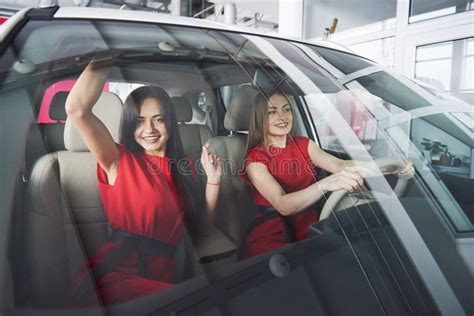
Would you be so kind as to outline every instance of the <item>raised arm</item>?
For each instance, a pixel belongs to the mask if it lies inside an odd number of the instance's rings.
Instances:
[[[112,184],[115,180],[118,165],[119,151],[112,137],[104,124],[93,114],[92,109],[94,105],[97,101],[103,89],[104,84],[109,72],[109,68],[100,68],[92,61],[85,69],[80,76],[71,91],[66,102],[66,112],[68,117],[79,132],[89,150],[93,154],[97,161],[107,174],[109,182]]]

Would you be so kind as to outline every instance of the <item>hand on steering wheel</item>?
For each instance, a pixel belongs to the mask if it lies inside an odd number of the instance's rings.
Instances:
[[[387,157],[389,158],[381,158],[374,161],[380,169],[390,170],[391,169],[396,171],[400,170],[399,177],[397,182],[393,190],[396,195],[400,197],[406,189],[408,183],[414,173],[413,163],[411,161],[396,159],[398,158]],[[336,207],[340,204],[343,199],[348,193],[353,192],[344,187],[339,189],[332,192],[330,196],[326,202],[320,214],[319,220],[327,218],[333,210],[337,209]],[[360,186],[362,191],[368,191],[362,186]]]
[[[363,185],[363,178],[371,174],[370,170],[365,167],[359,166],[351,166],[345,168],[341,171],[337,173],[331,175],[320,181],[320,188],[326,191],[331,191],[344,190],[348,192],[352,192],[356,191],[359,187]]]

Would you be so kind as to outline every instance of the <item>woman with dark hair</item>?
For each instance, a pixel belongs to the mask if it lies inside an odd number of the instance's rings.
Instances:
[[[247,256],[253,256],[283,247],[290,243],[307,238],[309,226],[318,220],[318,212],[313,205],[326,193],[342,189],[352,192],[363,184],[363,177],[371,174],[365,162],[350,160],[341,160],[323,151],[310,138],[294,136],[294,120],[292,106],[287,96],[280,92],[275,92],[268,99],[262,94],[257,95],[251,118],[247,146],[247,156],[244,162],[244,178],[250,184],[254,201],[257,206],[257,211],[255,219],[247,230],[248,234],[245,243]],[[400,172],[402,177],[411,177],[414,171],[412,163],[408,162],[402,170],[389,170],[393,172]],[[316,166],[333,174],[320,181],[316,181]]]
[[[175,254],[178,244],[182,242],[186,226],[192,229],[199,223],[202,209],[206,207],[211,216],[216,204],[221,174],[221,165],[218,158],[203,148],[201,162],[207,176],[205,192],[199,187],[191,160],[185,157],[173,105],[169,95],[161,88],[154,86],[144,86],[133,91],[125,100],[120,129],[120,144],[115,143],[107,128],[93,113],[92,109],[100,95],[109,70],[92,62],[85,69],[70,92],[66,105],[68,117],[81,135],[85,143],[98,162],[97,172],[99,188],[105,212],[112,231],[111,240],[100,247],[88,261],[88,266],[82,267],[76,275],[73,284],[73,295],[85,304],[95,298],[93,287],[88,284],[88,268],[93,272],[100,298],[104,304],[110,304],[159,291],[170,287],[177,278]]]

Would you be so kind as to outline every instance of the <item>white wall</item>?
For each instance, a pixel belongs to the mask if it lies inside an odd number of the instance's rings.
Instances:
[[[279,26],[278,33],[289,36],[299,37],[303,37],[303,14],[304,0],[279,0],[279,12],[280,10],[279,19]]]
[[[308,38],[322,36],[326,27],[331,25],[333,18],[338,18],[338,22],[336,31],[341,31],[395,17],[396,13],[396,0],[336,0],[304,0],[304,32],[303,37]]]

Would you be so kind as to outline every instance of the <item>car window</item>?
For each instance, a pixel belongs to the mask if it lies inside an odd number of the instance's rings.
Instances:
[[[382,72],[378,72],[376,73],[358,78],[357,81],[359,83],[371,93],[390,103],[399,106],[403,106],[406,110],[430,105],[430,103],[411,90],[407,89],[407,87],[397,80],[386,73]]]
[[[473,180],[473,174],[472,153],[474,149],[473,144],[465,144],[453,137],[446,129],[442,130],[424,119],[420,118],[412,120],[412,132],[411,136],[414,143],[425,158],[426,166],[435,172],[441,181],[458,203],[471,225],[471,231],[474,231],[474,213],[472,207],[473,201],[469,192],[466,188],[472,186]],[[463,226],[459,225],[455,219],[452,223],[461,231],[465,230]],[[447,118],[438,114],[438,121],[442,121]],[[454,212],[454,210],[448,210],[448,214]]]
[[[371,104],[381,102],[381,100],[370,95],[362,93],[356,94],[346,91],[341,92],[324,96],[313,96],[313,98],[305,98],[313,117],[314,123],[317,128],[321,146],[324,149],[344,155],[348,154],[355,159],[362,159],[363,152],[367,150],[371,157],[376,158],[383,157],[390,153],[390,148],[379,132],[378,124],[370,110],[362,103],[360,99],[369,100]],[[356,144],[352,146],[349,144],[343,145],[340,141],[340,136],[337,135],[338,124],[332,124],[337,117],[341,117],[345,124],[350,127],[354,134],[361,142],[363,146]],[[333,107],[337,112],[329,111]],[[392,105],[392,111],[397,111]],[[385,106],[390,107],[390,105]]]
[[[385,72],[379,72],[358,78],[355,81],[378,99],[370,101],[366,98],[364,104],[369,108],[377,103],[382,105],[392,115],[384,119],[374,120],[374,125],[386,131],[391,139],[406,153],[410,153],[410,146],[417,148],[424,162],[437,177],[452,200],[456,202],[456,206],[447,208],[446,213],[455,227],[457,231],[464,232],[473,231],[472,218],[472,202],[468,197],[466,189],[462,189],[466,185],[471,186],[474,177],[471,172],[473,166],[471,161],[473,148],[472,133],[466,126],[472,126],[472,120],[469,113],[458,112],[429,115],[419,114],[411,119],[411,113],[422,113],[424,109],[429,109],[432,105],[428,100],[415,91],[408,89],[406,85]],[[449,100],[461,105],[464,103],[451,97]],[[447,99],[436,97],[442,101]]]
[[[209,32],[214,39],[208,37],[206,32],[186,28],[133,25],[129,29],[117,22],[90,23],[79,21],[69,24],[65,21],[54,23],[37,21],[33,27],[24,29],[14,44],[22,59],[35,65],[34,70],[27,74],[18,73],[11,65],[6,65],[6,78],[2,92],[17,86],[27,86],[35,95],[36,104],[32,108],[39,108],[45,92],[51,84],[42,87],[46,78],[51,81],[74,80],[92,58],[102,58],[107,62],[114,58],[108,89],[120,94],[137,82],[162,86],[173,96],[187,96],[186,91],[196,97],[196,102],[212,104],[213,91],[229,86],[243,88],[252,84],[268,95],[276,87],[289,95],[293,106],[298,135],[310,134],[311,123],[305,118],[305,105],[299,98],[302,94],[299,84],[289,77],[288,71],[272,60],[276,56],[284,54],[295,60],[299,59],[298,51],[283,42],[273,43],[269,40],[270,50],[262,51],[253,39],[235,33],[219,32]],[[74,178],[70,186],[61,186],[61,181],[47,187],[53,200],[57,196],[66,196],[69,207],[66,212],[57,203],[47,208],[31,199],[30,193],[25,194],[26,201],[33,209],[27,208],[27,213],[32,219],[24,227],[29,233],[26,238],[37,249],[41,249],[43,253],[25,251],[18,256],[18,260],[32,261],[31,256],[39,256],[36,267],[46,279],[25,280],[23,286],[31,282],[34,286],[24,296],[39,295],[37,302],[48,302],[53,306],[65,306],[58,291],[66,285],[62,281],[74,277],[77,265],[102,245],[107,239],[107,225],[100,207],[97,190],[88,191],[80,185],[95,180],[96,166],[93,160],[84,163],[80,157],[86,157],[87,153],[67,149],[59,154],[48,145],[53,138],[62,139],[62,133],[54,129],[42,130],[37,125],[31,135],[38,135],[34,146],[27,146],[27,156],[31,161],[31,183],[36,184],[37,168],[45,160],[70,156],[75,162],[71,165],[62,160],[58,171],[61,179]],[[230,252],[232,257],[222,257],[211,252],[217,248],[210,247],[210,256],[205,256],[194,268],[202,271],[208,261],[222,265],[236,254],[235,243],[238,237],[233,229],[239,220],[243,222],[251,215],[243,206],[232,213],[226,214],[244,202],[251,206],[251,201],[245,199],[244,191],[237,190],[245,186],[236,163],[245,156],[244,135],[232,135],[240,138],[239,147],[232,147],[237,153],[238,157],[222,157],[228,165],[225,170],[230,178],[225,178],[226,183],[239,183],[234,187],[224,186],[220,214],[215,226],[223,232],[219,240],[220,247],[226,243],[234,245]],[[321,93],[332,93],[341,89],[320,68],[305,60],[298,64],[321,88]],[[70,258],[70,266],[59,265],[63,270],[57,270],[54,280],[46,270],[50,263],[47,254],[54,250],[35,243],[33,237],[38,237],[37,241],[60,245],[54,249],[55,254]],[[201,144],[196,146],[196,139],[201,142],[203,133],[194,130],[186,131],[187,124],[183,124],[182,142],[185,148],[198,148],[198,152],[191,151],[193,160],[199,160]],[[65,221],[74,223],[74,229],[65,232],[70,243],[65,244],[63,234],[39,237],[34,234],[51,226],[62,233],[65,215]],[[70,44],[65,35],[80,24],[81,31],[76,34],[87,42],[77,52]],[[135,43],[119,41],[120,32],[139,33],[143,36]],[[35,288],[46,283],[57,285],[56,295],[38,293]],[[54,49],[49,46],[38,51],[41,37],[51,35],[48,40]],[[56,220],[44,226],[37,217],[44,213]],[[216,42],[205,49],[201,47],[202,42],[193,39],[197,36]],[[368,283],[359,269],[353,275],[362,284],[367,287]],[[355,255],[349,252],[348,257],[354,267],[359,267]],[[350,244],[347,239],[338,237],[347,251]],[[205,286],[217,286],[220,281],[204,281]],[[163,39],[168,45],[153,46],[149,43],[158,43]],[[241,110],[250,112],[253,103],[249,103]],[[253,284],[244,282],[244,287],[253,288]],[[82,194],[91,194],[91,199],[84,199]],[[54,34],[57,28],[63,30],[61,35]],[[46,193],[39,191],[39,199],[44,198]],[[238,305],[239,298],[228,302]],[[376,305],[376,300],[367,298],[371,303]],[[88,50],[83,48],[89,44],[93,47]],[[71,213],[75,220],[68,219]],[[201,94],[205,89],[205,100]],[[45,147],[33,154],[39,147]],[[207,129],[202,124],[199,129]],[[85,208],[90,215],[83,213]],[[312,302],[316,307],[320,303]],[[71,45],[76,45],[78,38]],[[200,239],[193,239],[194,244]]]
[[[265,44],[271,47],[267,50],[262,50],[259,43],[260,39],[249,36],[240,36],[236,34],[224,33],[215,36],[223,45],[229,53],[236,57],[237,61],[244,71],[252,77],[252,83],[267,95],[276,90],[280,90],[289,95],[298,111],[306,115],[311,115],[307,110],[306,106],[301,100],[302,93],[299,83],[288,76],[289,69],[284,69],[280,66],[275,64],[274,60],[278,60],[282,56],[291,63],[291,67],[295,67],[305,75],[309,77],[316,85],[317,89],[321,95],[328,95],[341,90],[341,87],[321,68],[315,64],[295,46],[288,42],[272,39],[264,39]],[[314,134],[314,130],[309,121],[303,120],[301,114],[295,117],[297,135],[312,135],[317,140],[317,134]]]
[[[22,132],[17,136],[29,135],[18,143],[25,155],[26,163],[10,170],[23,170],[19,180],[25,179],[17,193],[18,200],[24,201],[26,215],[32,220],[23,224],[28,233],[21,242],[32,242],[31,247],[43,253],[36,259],[37,252],[32,252],[22,247],[14,257],[15,262],[26,261],[36,271],[40,271],[44,277],[26,278],[18,282],[19,306],[35,295],[34,304],[35,308],[47,302],[54,307],[67,306],[69,284],[86,258],[93,255],[102,244],[108,240],[108,230],[97,186],[95,161],[85,149],[74,149],[64,142],[65,101],[68,93],[84,68],[92,58],[115,58],[104,90],[116,96],[122,104],[130,92],[144,85],[155,85],[163,87],[176,102],[175,108],[185,153],[195,166],[196,177],[203,175],[198,163],[203,145],[212,136],[211,123],[207,124],[204,113],[207,107],[216,106],[214,92],[219,86],[241,81],[241,71],[218,43],[201,30],[171,27],[160,28],[152,24],[124,24],[112,22],[96,23],[81,21],[68,21],[52,22],[37,21],[26,26],[1,58],[2,70],[2,84],[0,90],[1,104],[12,104],[18,90],[22,94],[15,99],[22,105],[15,110],[29,109],[34,118],[26,127],[21,125]],[[235,258],[236,248],[231,239],[222,231],[219,239],[228,257]],[[201,255],[211,261],[224,260],[220,255],[213,259],[214,246]],[[42,170],[42,163],[49,159],[53,162],[53,166],[61,165],[56,173],[54,169]],[[57,264],[46,257],[60,258],[54,277],[48,272],[49,266]],[[56,285],[57,290],[42,294],[38,289],[48,284]],[[127,32],[131,33],[130,41],[134,41],[135,33],[140,34],[135,43],[120,39]],[[14,48],[16,53],[14,59],[2,57]],[[20,59],[28,68],[16,68],[15,61]],[[37,201],[50,198],[53,204],[46,206]],[[31,270],[25,267],[14,272],[16,276]],[[43,185],[43,175],[50,175],[48,184]],[[42,223],[42,216],[52,218],[52,222]],[[115,124],[120,124],[120,115],[114,114]],[[36,191],[28,189],[37,183],[40,189]],[[44,236],[48,229],[59,233]],[[198,262],[192,269],[202,272]],[[15,117],[6,112],[2,112],[2,117]],[[59,176],[71,185],[62,185]],[[64,200],[69,208],[62,208],[62,196]],[[31,117],[22,113],[22,121]],[[16,181],[14,176],[8,180],[14,185]],[[201,116],[195,115],[198,104]],[[59,163],[59,157],[69,157]],[[115,142],[119,140],[118,135],[113,135]],[[2,169],[11,165],[2,164]],[[45,244],[56,245],[50,248]]]
[[[58,60],[73,56],[77,56],[112,48],[119,49],[140,49],[141,51],[156,52],[160,43],[162,48],[161,53],[165,55],[170,53],[175,47],[187,47],[192,46],[198,48],[206,47],[212,50],[219,50],[219,46],[212,38],[202,36],[202,31],[195,29],[188,29],[184,32],[181,28],[170,26],[165,29],[157,25],[134,23],[122,23],[95,21],[55,21],[48,23],[41,21],[31,21],[24,28],[20,34],[16,37],[14,47],[20,59],[32,62],[37,65],[47,61]],[[117,40],[122,36],[128,37],[128,41]],[[150,29],[154,29],[156,31],[150,34]],[[139,34],[148,34],[144,36],[136,36]]]
[[[312,50],[329,62],[344,74],[349,74],[362,69],[363,69],[376,64],[370,61],[348,53],[333,50],[318,46],[310,46]]]
[[[381,105],[388,113],[392,112],[396,115],[405,111],[391,104],[361,88],[358,93],[346,90],[331,81],[329,76],[321,80],[322,72],[317,64],[306,63],[298,59],[308,57],[285,46],[289,43],[281,43],[276,40],[255,39],[251,36],[226,35],[222,38],[216,37],[238,61],[242,68],[248,73],[255,73],[257,84],[262,91],[271,91],[276,85],[293,93],[301,106],[302,112],[312,121],[304,123],[307,131],[315,130],[322,143],[331,144],[331,149],[337,149],[354,159],[365,160],[378,157],[400,157],[408,154],[399,145],[399,140],[403,138],[404,131],[397,131],[399,137],[394,139],[374,121],[374,114]],[[387,231],[378,225],[384,226],[390,216],[402,212],[394,210],[394,205],[384,205],[384,199],[377,199],[378,204],[362,204],[356,208],[360,218],[360,223],[347,212],[348,217],[340,216],[336,221],[341,226],[341,230],[354,237],[344,241],[354,249],[347,259],[360,258],[361,269],[368,269],[367,280],[374,288],[375,293],[383,291],[378,285],[375,274],[371,272],[381,267],[372,264],[378,260],[371,249],[383,249],[378,254],[388,262],[392,258],[398,258],[396,263],[406,271],[410,269],[409,265],[399,257],[403,253],[390,228],[398,227],[399,231],[398,236],[404,236],[403,229],[410,225],[400,223],[387,227]],[[436,200],[431,196],[426,197],[427,193],[416,181],[406,194],[397,198],[406,208],[411,217],[419,209],[424,209],[424,217],[437,212],[435,208],[427,205]],[[361,227],[371,227],[372,222],[383,231],[378,237],[365,237],[347,232],[344,223],[349,224],[352,228]],[[258,60],[258,64],[269,66],[261,71],[267,76],[259,76],[259,70],[253,68],[249,60]],[[370,214],[379,214],[380,206],[388,217],[372,218],[364,216]],[[424,218],[415,224],[420,225],[424,233],[429,229]],[[236,301],[248,299],[247,293],[243,293],[235,300],[230,301],[230,305]],[[386,248],[382,244],[392,244],[394,253],[385,252]],[[381,183],[372,183],[368,178],[369,185],[373,188],[377,187],[381,190]],[[263,286],[251,292],[257,297],[263,290]],[[357,197],[353,197],[351,203],[364,203]],[[432,245],[430,240],[430,249],[438,251],[440,245]],[[463,266],[461,256],[456,253],[457,263]],[[366,99],[373,103],[373,108],[365,106]],[[355,278],[362,276],[357,273],[352,273]],[[390,190],[383,190],[385,194],[390,194]],[[443,269],[450,270],[451,268],[444,265]],[[409,144],[405,137],[402,143]],[[328,289],[326,282],[323,290]],[[323,137],[325,128],[328,132]]]
[[[427,92],[425,87],[414,85],[411,81],[387,71],[382,71],[365,60],[354,55],[347,59],[344,53],[336,52],[326,49],[326,56],[320,55],[336,69],[347,75],[343,77],[325,64],[321,64],[342,83],[347,78],[350,82],[343,84],[349,89],[330,94],[308,93],[301,97],[307,104],[323,148],[339,152],[355,159],[363,160],[383,156],[405,156],[414,162],[419,180],[413,181],[408,193],[398,199],[404,206],[412,224],[420,234],[438,264],[448,278],[449,272],[454,266],[464,271],[463,262],[469,265],[470,247],[460,246],[464,240],[471,240],[473,228],[470,218],[472,213],[472,201],[467,196],[472,183],[472,176],[465,178],[446,173],[447,169],[437,165],[438,172],[432,169],[417,146],[421,140],[419,134],[420,121],[426,122],[435,129],[422,128],[422,134],[431,131],[433,137],[451,141],[452,146],[467,154],[472,150],[471,111],[472,106],[453,98],[439,97],[439,93]],[[444,247],[457,247],[457,251],[452,252],[450,262],[445,262],[443,252],[441,236],[448,236],[455,242]],[[402,240],[406,232],[403,228],[409,226],[407,222],[401,225],[393,225]],[[389,207],[385,210],[387,216],[396,221],[391,215],[400,214]],[[340,63],[352,59],[354,67],[345,67]],[[319,47],[308,45],[298,45],[304,51],[307,46],[317,52]],[[460,172],[461,168],[450,170]],[[459,147],[458,141],[465,144]],[[309,88],[311,92],[311,85],[305,82]],[[318,64],[319,59],[312,59]],[[361,75],[357,78],[357,70]],[[438,224],[433,218],[439,219]],[[438,173],[442,168],[444,173]],[[444,156],[443,161],[449,160]],[[442,133],[436,132],[438,128]]]
[[[455,233],[469,233],[472,228],[461,203],[472,205],[469,195],[456,196],[458,189],[472,186],[471,178],[464,178],[469,148],[465,131],[452,120],[424,117],[406,121],[404,104],[423,104],[424,98],[417,99],[410,88],[388,78],[371,76],[342,86],[330,72],[314,61],[292,41],[228,31],[142,22],[69,19],[36,20],[33,16],[2,53],[0,61],[0,139],[5,150],[1,156],[2,210],[1,249],[8,249],[8,255],[0,256],[0,276],[5,270],[12,284],[13,310],[19,313],[51,312],[104,313],[119,314],[217,314],[253,315],[360,314],[439,314],[439,308],[460,300],[467,307],[472,281],[469,243],[456,244],[458,236],[448,229],[445,220],[451,220],[458,229]],[[198,226],[160,226],[167,216],[142,224],[168,237],[182,228],[184,234],[175,247],[147,240],[167,253],[174,250],[166,281],[144,278],[142,274],[150,253],[140,251],[132,234],[125,245],[137,250],[119,273],[104,281],[100,269],[93,269],[104,258],[93,256],[105,246],[110,250],[121,247],[114,238],[110,220],[116,213],[105,214],[98,184],[113,191],[117,188],[97,176],[100,172],[96,162],[80,141],[65,146],[62,120],[48,115],[55,123],[37,124],[48,93],[60,95],[58,103],[63,106],[68,88],[49,89],[56,84],[72,84],[93,58],[103,67],[111,67],[105,94],[119,107],[128,93],[142,85],[157,85],[171,95],[187,165],[191,161],[195,167],[189,174],[204,187],[218,185],[205,177],[200,161],[203,145],[209,142],[209,150],[219,156],[223,164],[216,211],[210,225],[194,217]],[[295,123],[295,141],[307,143],[309,137],[324,149],[344,153],[340,157],[372,162],[372,158],[389,156],[398,162],[406,158],[413,160],[417,174],[406,183],[394,175],[384,175],[375,167],[375,176],[366,178],[367,190],[348,195],[326,211],[327,217],[319,217],[330,198],[327,193],[311,209],[311,221],[277,215],[278,227],[301,223],[306,227],[297,233],[299,240],[282,248],[253,257],[246,255],[244,242],[254,221],[259,222],[253,188],[244,172],[249,115],[253,109],[256,90],[269,96],[277,90],[288,97]],[[353,55],[311,45],[306,45],[346,74],[372,66],[371,62]],[[109,292],[93,295],[86,305],[80,305],[81,291],[71,299],[72,281],[85,280],[85,289],[100,290],[122,280],[131,281]],[[106,295],[122,294],[145,279],[147,285],[138,289],[145,292],[158,284],[159,290],[111,303]],[[311,165],[304,147],[299,147],[286,165],[291,167],[296,156],[309,166],[313,183],[324,179]],[[166,158],[145,163],[146,179],[162,176],[166,166]],[[164,209],[174,203],[186,208],[190,192],[180,192],[161,205]],[[431,165],[426,164],[426,123],[433,127],[430,140]],[[136,204],[145,204],[156,192],[139,192]],[[106,112],[103,121],[117,125],[121,115]],[[434,145],[446,154],[435,161]],[[160,187],[160,192],[173,182],[172,178]],[[134,171],[114,182],[132,178]],[[130,190],[140,189],[140,183],[132,183]],[[403,190],[395,192],[400,181],[405,184]],[[267,151],[271,159],[281,151]],[[149,270],[157,274],[161,263]],[[461,169],[463,174],[462,181],[455,177]],[[56,140],[63,145],[59,150],[54,147]],[[154,161],[165,162],[159,169]],[[299,175],[296,168],[290,177]],[[444,187],[436,181],[442,177]]]

